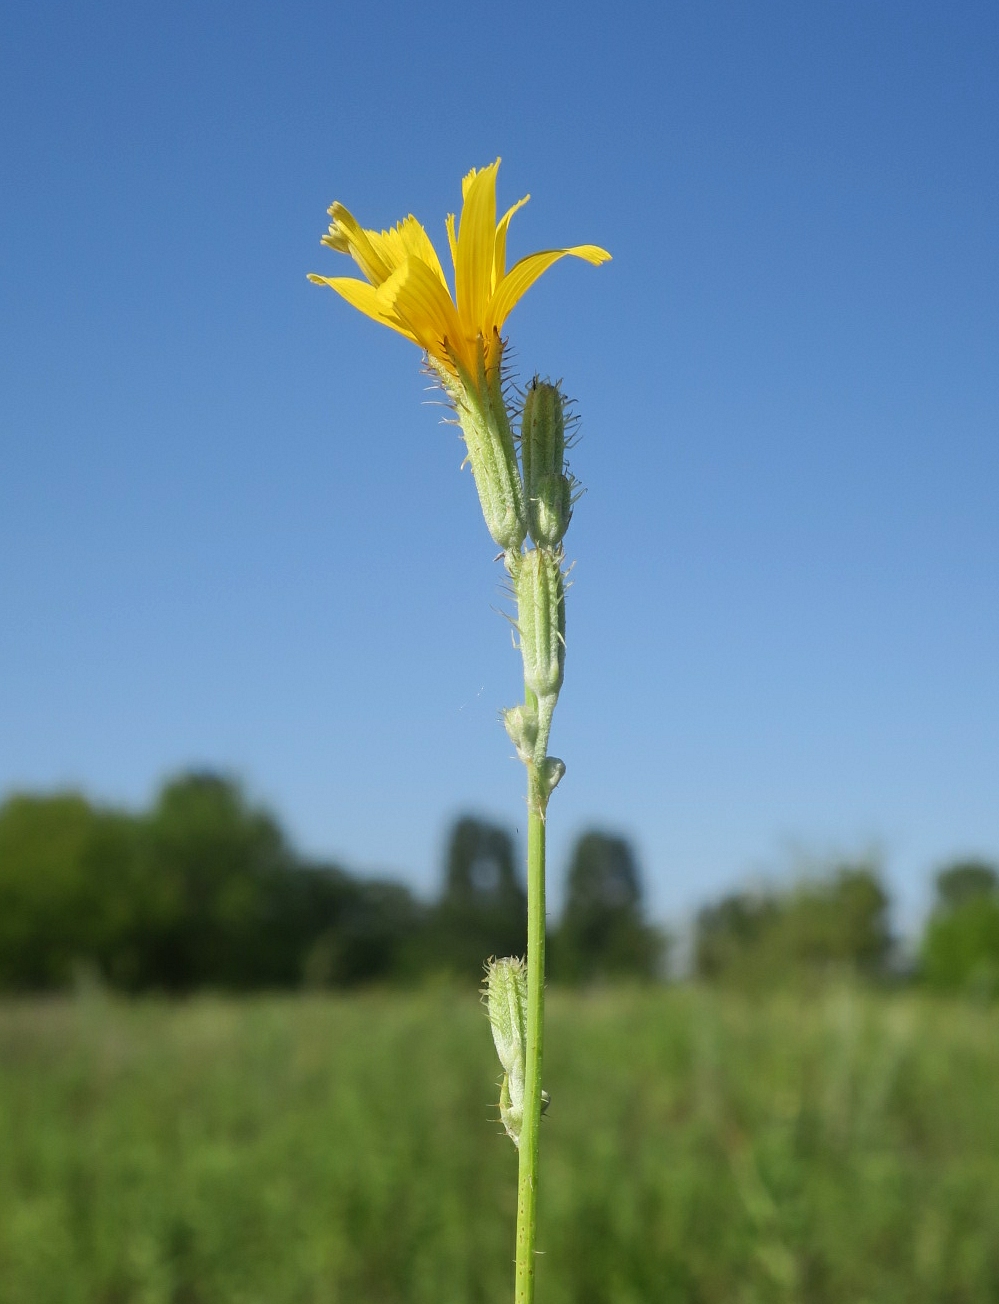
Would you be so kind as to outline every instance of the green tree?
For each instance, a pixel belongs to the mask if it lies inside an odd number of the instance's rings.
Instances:
[[[378,912],[368,901],[369,892],[338,867],[303,866],[270,813],[249,805],[239,784],[212,773],[191,773],[166,783],[144,825],[143,852],[151,903],[143,919],[142,951],[147,963],[146,982],[180,991],[210,984],[234,988],[291,985],[302,979],[309,955],[319,938],[335,933],[384,934],[387,927],[373,922]],[[335,982],[370,976],[371,959],[331,966],[329,980]]]
[[[94,809],[80,794],[64,793],[51,796],[12,795],[0,808],[0,986],[11,988],[44,988],[66,985],[80,968],[96,969],[113,980],[129,967],[131,938],[136,908],[136,825],[130,817],[116,812]]]
[[[408,980],[419,976],[425,964],[426,952],[423,942],[427,914],[404,885],[386,880],[357,880],[336,869],[306,867],[298,874],[308,882],[312,906],[301,975],[309,986],[353,986],[367,982]]]
[[[717,902],[703,907],[697,917],[695,932],[694,967],[698,976],[710,980],[723,979],[734,973],[743,973],[762,957],[765,940],[774,932],[780,913],[780,902],[770,893],[737,892],[727,895]]]
[[[979,861],[964,861],[952,865],[937,876],[935,907],[927,923],[921,947],[921,970],[926,983],[941,991],[965,991],[984,996],[999,995],[999,875],[993,866]]]
[[[84,969],[123,989],[161,988],[180,992],[207,985],[234,988],[295,985],[304,979],[340,986],[413,973],[424,916],[407,889],[394,883],[359,881],[335,866],[302,865],[271,815],[248,804],[238,784],[212,773],[184,774],[167,783],[145,816],[92,808],[79,794],[12,797],[0,807],[0,987],[34,989],[65,986]]]
[[[268,935],[275,899],[287,878],[292,858],[276,822],[263,811],[249,809],[239,785],[212,773],[191,773],[166,783],[144,824],[144,864],[152,888],[150,908],[142,924],[147,981],[175,990],[188,990],[205,984],[237,987],[289,980],[280,948],[271,944]]]
[[[939,873],[936,879],[936,907],[945,910],[959,906],[973,899],[993,897],[999,892],[999,875],[994,867],[986,862],[971,860],[957,862]]]
[[[241,988],[309,984],[340,986],[391,978],[402,972],[423,920],[410,892],[396,883],[358,880],[337,866],[304,864],[294,854],[277,822],[266,811],[249,806],[239,785],[214,774],[189,774],[166,784],[147,822],[145,850],[155,892],[145,953],[149,963],[148,981],[177,990],[209,985]]]
[[[469,816],[458,819],[451,830],[446,854],[443,892],[431,916],[427,937],[427,967],[477,979],[482,978],[484,960],[492,956],[523,955],[526,945],[526,893],[517,872],[513,839],[505,829]]]
[[[568,873],[566,901],[560,924],[552,939],[551,968],[553,977],[565,982],[586,982],[631,976],[649,980],[660,970],[666,941],[660,932],[644,922],[640,876],[633,850],[626,839],[595,830],[583,834],[575,844]]]
[[[823,877],[802,880],[789,889],[734,893],[703,909],[698,916],[695,935],[695,970],[702,978],[754,985],[777,985],[844,971],[871,977],[884,973],[891,949],[888,915],[889,899],[875,867],[869,864],[841,865]]]

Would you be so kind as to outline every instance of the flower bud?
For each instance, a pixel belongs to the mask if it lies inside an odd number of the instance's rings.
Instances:
[[[537,546],[555,547],[564,536],[572,514],[572,481],[565,471],[565,436],[564,397],[557,386],[535,379],[526,392],[521,421],[521,447],[528,530]]]
[[[518,626],[526,686],[540,698],[557,695],[562,685],[565,653],[565,617],[564,584],[559,555],[533,548],[518,559],[511,573],[518,609]]]
[[[527,1010],[527,970],[525,961],[512,957],[488,961],[485,986],[483,993],[497,1053],[504,1071],[499,1104],[501,1119],[508,1134],[518,1147],[522,1125],[525,1087],[525,1061]]]
[[[538,735],[539,720],[537,710],[525,703],[503,710],[504,724],[508,734],[516,748],[519,759],[527,765],[533,758]]]
[[[565,763],[559,758],[550,756],[545,758],[541,768],[540,781],[543,786],[545,798],[549,797],[564,776],[566,770]]]

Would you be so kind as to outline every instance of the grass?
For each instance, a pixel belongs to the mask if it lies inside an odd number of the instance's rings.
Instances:
[[[440,992],[127,1004],[98,998],[0,1005],[0,1304],[484,1304],[511,1299],[517,1162],[493,1107],[499,1074],[485,1018],[473,995]],[[539,1304],[777,1304],[957,1304],[999,1301],[999,1015],[994,1009],[840,988],[810,997],[753,999],[682,988],[550,996],[546,1080],[553,1104],[543,1124]]]

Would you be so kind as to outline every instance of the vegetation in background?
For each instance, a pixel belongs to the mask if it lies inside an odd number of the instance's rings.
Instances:
[[[439,973],[480,983],[486,957],[524,954],[526,939],[526,899],[513,839],[505,829],[468,816],[456,821],[448,843],[440,895],[432,904],[419,903],[401,883],[356,878],[341,867],[307,862],[296,854],[273,816],[249,804],[238,784],[213,774],[186,774],[165,784],[149,812],[135,814],[94,808],[79,795],[13,796],[0,807],[0,990],[59,989],[91,976],[121,990],[187,992],[207,987],[234,990],[289,987],[346,987],[371,981],[406,982]],[[556,975],[570,981],[655,971],[659,940],[642,922],[640,888],[633,856],[625,841],[594,832],[581,838],[571,864],[568,908],[558,936]]]
[[[416,992],[119,1002],[100,996],[0,1004],[0,1304],[479,1304],[507,1298],[514,1203],[507,1142],[495,1108],[498,1068],[482,1008],[468,989],[438,987]],[[544,1198],[539,1231],[539,1287],[552,1304],[979,1304],[999,1298],[999,1009],[908,992],[884,993],[849,987],[748,997],[724,988],[678,986],[551,992],[547,1041]]]
[[[137,828],[131,819],[113,812],[93,810],[82,797],[70,794],[49,797],[14,796],[0,808],[0,987],[45,988],[67,984],[74,966],[85,957],[110,975],[123,965],[122,938],[139,933],[147,908],[137,878]]]
[[[983,997],[999,995],[999,875],[992,866],[976,861],[960,862],[938,875],[936,882],[936,904],[924,934],[921,956],[923,974],[931,986],[942,991],[962,991]]]
[[[789,889],[734,893],[703,909],[696,920],[695,969],[700,977],[756,987],[826,977],[833,973],[873,977],[884,975],[891,952],[888,912],[889,900],[874,865],[843,865],[826,878],[802,880]]]
[[[587,982],[627,977],[650,979],[661,974],[667,944],[662,933],[644,922],[641,886],[634,851],[625,839],[593,831],[581,835],[572,853],[567,878],[566,899],[561,921],[551,941],[551,976],[565,982]]]
[[[122,991],[185,992],[201,989],[343,988],[374,982],[403,984],[442,974],[478,985],[488,956],[523,955],[526,941],[526,898],[517,848],[508,830],[469,815],[456,821],[447,840],[438,899],[424,903],[398,882],[357,878],[339,866],[308,861],[297,854],[273,816],[249,803],[238,784],[214,774],[185,774],[168,782],[145,813],[96,808],[78,794],[14,795],[0,806],[0,991],[61,989],[92,977]],[[889,898],[875,864],[847,864],[783,888],[731,893],[700,910],[693,933],[693,972],[704,980],[755,988],[812,984],[836,975],[897,982],[901,976],[888,920]],[[548,977],[559,984],[584,984],[664,977],[669,939],[645,918],[640,873],[627,839],[589,829],[570,850],[562,915],[550,925]],[[990,864],[964,860],[938,874],[935,902],[912,974],[935,989],[987,998],[999,995],[999,875]]]
[[[518,871],[513,838],[505,829],[472,817],[459,818],[451,832],[446,852],[442,893],[431,913],[425,939],[425,964],[481,982],[484,961],[491,956],[523,956],[526,950],[527,924],[526,893]]]
[[[59,988],[88,973],[124,990],[158,989],[183,992],[206,986],[234,989],[296,985],[300,982],[346,985],[401,973],[410,961],[407,950],[422,920],[422,911],[406,888],[394,883],[356,879],[338,867],[301,862],[270,815],[248,805],[238,785],[212,774],[191,774],[167,783],[149,812],[139,815],[94,809],[79,795],[13,796],[0,809],[0,986],[10,989]]]

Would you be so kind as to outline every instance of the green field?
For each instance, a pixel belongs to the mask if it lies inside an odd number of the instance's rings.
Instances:
[[[121,1004],[97,997],[0,1005],[0,1301],[4,1304],[460,1304],[510,1300],[516,1159],[492,1108],[499,1073],[482,1010],[472,995],[438,992]],[[967,1005],[841,989],[809,997],[756,999],[680,988],[551,996],[546,1083],[553,1101],[544,1125],[539,1303],[827,1301],[831,1304],[999,1301],[999,1012]]]

